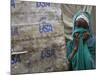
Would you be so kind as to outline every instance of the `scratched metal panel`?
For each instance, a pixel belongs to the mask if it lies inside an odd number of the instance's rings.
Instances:
[[[44,6],[42,2],[42,7],[40,3],[39,5],[38,2],[33,2],[29,1],[29,2],[24,1],[20,1],[20,2],[15,3],[15,7],[12,6],[11,8],[11,12],[12,16],[11,15],[12,21],[11,19],[12,25],[20,24],[19,25],[23,24],[21,25],[26,25],[32,23],[33,23],[37,24],[40,20],[40,18],[45,17],[47,17],[47,20],[52,21],[56,21],[54,20],[59,21],[61,20],[61,8],[60,10],[61,6],[60,4],[53,4],[49,3],[51,4],[46,3]]]
[[[16,73],[24,73],[39,72],[45,72],[60,71],[67,70],[67,67],[65,55],[65,48],[64,43],[65,45],[64,39],[65,38],[61,36],[63,35],[59,35],[59,37],[55,37],[45,38],[33,40],[28,41],[24,41],[24,44],[27,43],[31,42],[29,43],[31,43],[29,47],[27,45],[25,48],[25,44],[24,46],[24,50],[28,50],[28,53],[24,54],[23,53],[20,57],[21,62],[19,64],[19,62],[16,64],[12,65],[13,69],[12,67],[12,74],[13,72]],[[22,71],[20,68],[20,67],[23,69]],[[61,41],[58,41],[59,40]],[[14,66],[15,65],[17,66]]]
[[[16,63],[13,62],[12,66],[11,64],[11,69],[12,73],[31,73],[44,72],[61,71],[67,70],[66,58],[65,43],[64,32],[64,28],[61,19],[61,11],[60,4],[56,4],[50,3],[50,6],[48,3],[46,7],[37,5],[37,3],[35,2],[29,2],[19,1],[15,3],[15,8],[13,5],[11,8],[11,28],[12,42],[11,40],[12,48],[12,53],[14,52],[27,51],[27,53],[21,54],[17,56],[18,58]]]
[[[50,23],[52,25],[51,29],[49,28],[46,29],[46,27],[43,27],[38,24],[35,25],[27,25],[27,26],[26,25],[25,26],[24,25],[23,26],[12,26],[12,40],[24,40],[24,39],[34,39],[34,38],[38,38],[38,37],[46,37],[46,36],[49,36],[50,37],[50,36],[58,35],[58,34],[64,34],[64,32],[63,32],[63,26],[61,26],[61,23],[56,23],[56,22],[55,23]],[[44,29],[43,29],[44,28]],[[47,29],[48,29],[48,30]],[[46,31],[47,30],[47,31]]]

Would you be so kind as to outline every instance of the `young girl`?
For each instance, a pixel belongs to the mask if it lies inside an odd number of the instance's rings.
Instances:
[[[91,25],[91,20],[90,16],[88,12],[81,12],[77,13],[74,17],[73,22],[73,27],[74,25],[72,35],[73,36],[73,40],[68,42],[66,45],[67,49],[67,54],[68,62],[67,62],[69,65],[69,70],[84,70],[91,69],[95,69],[95,37],[92,32],[91,26],[92,24]]]

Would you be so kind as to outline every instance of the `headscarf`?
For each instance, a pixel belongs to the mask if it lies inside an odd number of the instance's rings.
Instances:
[[[75,45],[74,43],[74,39],[75,37],[74,36],[76,32],[79,32],[80,33],[79,40],[78,49],[76,53],[71,61],[72,67],[72,69],[77,70],[81,70],[94,69],[95,67],[95,53],[94,55],[95,51],[95,47],[92,46],[95,46],[95,38],[92,31],[91,24],[92,26],[91,22],[91,18],[88,12],[79,12],[74,16],[73,23],[74,27],[73,28],[73,33],[72,34],[73,38],[72,42],[68,42],[67,45],[67,50],[68,54],[67,52],[67,58],[69,56],[73,49]],[[80,18],[81,18],[83,18],[86,22],[87,20],[88,26],[90,28],[86,29],[80,27],[79,29],[76,24],[75,26],[75,21]],[[90,35],[89,36],[88,40],[86,41],[83,40],[83,32],[89,32]]]

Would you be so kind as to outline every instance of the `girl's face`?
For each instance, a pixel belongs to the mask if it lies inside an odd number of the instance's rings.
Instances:
[[[78,19],[75,23],[76,26],[80,28],[88,29],[88,24],[83,18],[79,18],[81,19]],[[83,39],[86,40],[89,38],[89,32],[83,32]],[[79,34],[81,33],[75,33],[75,37],[79,37]]]
[[[78,27],[81,27],[87,29],[88,27],[88,23],[82,18],[79,19],[75,21],[75,25]]]

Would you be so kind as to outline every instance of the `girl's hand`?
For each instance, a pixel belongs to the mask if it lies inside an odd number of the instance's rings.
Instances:
[[[79,38],[79,33],[75,33],[75,44],[74,42],[75,46],[73,50],[76,52],[78,49],[79,40],[80,36]]]
[[[83,39],[86,40],[89,38],[89,32],[84,32],[83,35]]]
[[[75,37],[74,41],[75,39],[74,44],[75,44],[74,48],[68,58],[69,62],[72,60],[78,49],[79,39],[79,33],[75,33]]]

